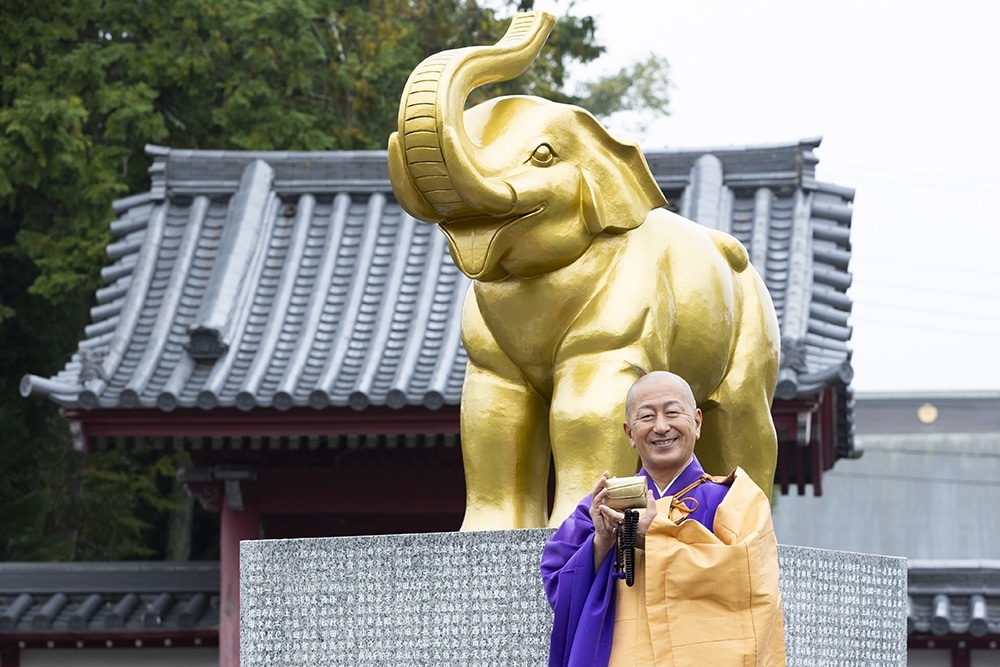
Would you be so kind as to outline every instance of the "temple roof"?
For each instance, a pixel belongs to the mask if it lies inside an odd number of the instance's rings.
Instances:
[[[976,638],[989,638],[995,642],[1000,635],[1000,560],[943,560],[939,561],[918,560],[908,562],[908,602],[907,623],[909,635],[941,636],[946,635],[970,635]]]
[[[158,409],[272,406],[276,408],[344,406],[362,409],[370,405],[436,407],[459,404],[467,358],[460,339],[460,307],[469,282],[453,265],[443,234],[405,214],[393,198],[384,152],[257,152],[180,150],[151,146],[146,150],[154,159],[150,191],[116,201],[109,258],[83,340],[63,370],[51,378],[23,377],[22,394],[45,396],[64,406],[83,409],[134,408]],[[730,232],[744,244],[771,293],[781,324],[782,360],[777,399],[790,400],[837,388],[842,406],[850,396],[850,230],[853,190],[815,181],[817,139],[797,143],[739,148],[647,151],[646,158],[671,207],[704,225]]]
[[[27,638],[38,636],[93,635],[113,636],[149,635],[169,635],[176,640],[185,635],[213,638],[217,635],[219,623],[219,564],[215,562],[93,562],[89,563],[0,563],[0,640],[12,636]]]

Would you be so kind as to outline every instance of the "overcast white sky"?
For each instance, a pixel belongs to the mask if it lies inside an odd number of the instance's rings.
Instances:
[[[572,13],[597,17],[599,38],[608,53],[583,75],[609,74],[654,52],[669,59],[673,84],[670,116],[652,123],[640,137],[631,118],[612,119],[611,130],[648,148],[791,142],[822,135],[817,179],[856,188],[852,233],[854,387],[857,391],[1000,390],[1000,37],[1000,3],[966,0],[915,3],[892,0],[685,0],[577,0]],[[539,0],[535,6],[562,15],[570,4],[564,0]]]

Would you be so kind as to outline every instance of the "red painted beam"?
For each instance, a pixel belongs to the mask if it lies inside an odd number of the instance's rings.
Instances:
[[[119,631],[111,631],[91,629],[75,632],[26,631],[4,634],[0,646],[0,660],[5,659],[7,655],[4,651],[17,650],[22,642],[25,649],[113,649],[200,647],[218,647],[218,630],[214,628],[192,629],[188,630],[176,628],[159,631],[150,631],[127,628]],[[8,667],[7,662],[0,661],[0,667]]]
[[[390,466],[370,467],[355,466],[335,467],[286,467],[262,468],[258,470],[257,485],[261,514],[285,514],[308,513],[336,514],[345,513],[358,514],[391,513],[415,514],[449,512],[463,512],[465,507],[465,487],[462,467],[418,466]]]
[[[233,408],[217,408],[212,410],[186,409],[167,412],[151,409],[104,409],[91,411],[67,410],[63,413],[67,419],[82,424],[86,437],[182,437],[261,436],[433,434],[459,433],[459,406],[445,406],[435,411],[415,405],[397,409],[381,406],[373,406],[360,411],[347,408],[329,408],[322,410],[295,408],[285,411],[268,408],[258,408],[246,412]],[[772,413],[776,423],[793,418],[800,412],[810,412],[816,409],[816,403],[808,401],[783,401],[774,403]]]
[[[999,650],[996,634],[990,633],[984,636],[976,637],[967,633],[951,633],[943,635],[935,635],[931,633],[913,633],[907,635],[907,647],[909,651],[914,653],[924,650],[951,650],[953,659],[966,659],[969,652],[974,651],[988,651],[995,652]]]
[[[268,539],[324,538],[346,536],[451,532],[458,531],[463,521],[464,507],[455,512],[416,515],[412,514],[351,514],[325,515],[279,514],[262,516],[263,535]]]
[[[375,406],[361,411],[345,408],[330,408],[322,410],[299,408],[282,411],[265,407],[246,412],[233,408],[219,408],[211,410],[188,409],[169,412],[147,409],[114,409],[87,411],[63,411],[68,420],[81,423],[85,438],[112,437],[170,437],[351,435],[428,434],[459,432],[459,406],[446,406],[436,411],[414,405],[397,409]]]

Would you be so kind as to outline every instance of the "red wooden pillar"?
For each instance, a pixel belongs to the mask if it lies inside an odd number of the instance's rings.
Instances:
[[[15,643],[4,643],[0,645],[0,667],[20,667],[20,651],[18,645]]]
[[[222,502],[221,513],[220,558],[220,597],[219,652],[220,667],[240,667],[239,546],[241,540],[259,539],[260,522],[259,507],[255,482],[227,480],[226,499]],[[235,492],[232,485],[237,485]]]
[[[971,663],[971,656],[970,651],[967,645],[964,641],[960,641],[956,646],[952,648],[951,657],[951,663],[952,667],[970,667]]]

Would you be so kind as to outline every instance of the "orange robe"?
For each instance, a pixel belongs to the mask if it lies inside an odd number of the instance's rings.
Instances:
[[[784,632],[778,573],[777,547],[767,498],[741,468],[732,475],[731,487],[717,510],[712,532],[694,520],[677,522],[680,509],[670,496],[657,500],[657,515],[645,536],[645,552],[637,550],[634,587],[629,587],[622,581],[616,582],[615,620],[610,667],[628,666],[673,667],[720,667],[737,666],[783,667],[785,663]],[[721,483],[729,483],[729,479],[712,478]]]

